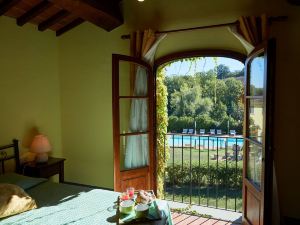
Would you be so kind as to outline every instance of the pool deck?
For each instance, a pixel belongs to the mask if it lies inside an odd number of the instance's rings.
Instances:
[[[215,134],[217,135],[203,134],[190,134],[174,133],[167,133],[168,136],[188,136],[203,137],[221,138],[243,138],[243,135],[230,135],[226,134],[222,135],[219,135]]]

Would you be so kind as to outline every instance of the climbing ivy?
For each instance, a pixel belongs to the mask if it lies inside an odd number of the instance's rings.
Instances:
[[[168,95],[167,88],[164,83],[165,76],[165,72],[164,67],[160,67],[157,71],[156,88],[156,98],[157,106],[156,104],[157,116],[157,127],[156,125],[157,133],[157,171],[157,194],[159,198],[164,198],[164,175],[167,164],[169,157],[169,153],[166,136],[168,124],[168,120],[167,103],[168,103],[167,96]]]

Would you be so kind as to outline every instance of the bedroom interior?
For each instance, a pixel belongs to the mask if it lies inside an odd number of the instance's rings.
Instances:
[[[108,191],[114,189],[114,150],[112,88],[113,83],[112,54],[130,55],[130,40],[121,37],[136,31],[150,28],[156,31],[163,31],[235,22],[241,16],[258,16],[264,13],[271,17],[286,16],[284,21],[272,23],[269,36],[276,39],[276,62],[274,88],[274,111],[272,135],[274,142],[274,164],[276,175],[281,224],[299,224],[300,216],[300,193],[299,165],[298,161],[300,157],[298,139],[300,120],[298,114],[298,87],[299,77],[297,71],[300,50],[299,39],[300,8],[299,2],[283,0],[243,1],[234,0],[213,2],[192,0],[184,2],[179,0],[170,1],[148,0],[141,2],[137,0],[94,1],[90,0],[52,0],[46,1],[36,0],[0,1],[0,146],[11,144],[13,139],[19,140],[20,155],[27,153],[36,134],[43,134],[48,137],[51,147],[50,156],[66,160],[55,162],[61,171],[63,167],[64,182],[68,183],[86,185],[77,189],[70,189],[65,185],[66,191],[48,204],[54,206],[65,193],[73,193],[72,203],[63,200],[59,207],[70,207],[78,201],[82,201],[86,204],[93,198],[103,198],[103,205],[95,201],[95,208],[111,207],[110,199],[117,199],[118,194]],[[171,54],[196,50],[229,50],[247,56],[247,50],[236,37],[225,27],[212,28],[170,33],[160,43],[156,51],[155,60]],[[41,205],[46,204],[47,199],[33,188],[28,194],[39,197],[44,201]],[[32,183],[41,184],[40,190],[46,192],[46,182],[42,177]],[[161,202],[166,221],[168,221],[168,206]],[[61,181],[61,177],[54,176],[53,191],[57,190],[56,182]],[[98,210],[93,208],[90,212],[83,210],[82,215],[87,217]],[[279,221],[267,222],[257,222],[252,224],[279,224]],[[105,189],[94,193],[90,187],[99,187]],[[106,218],[113,217],[113,211],[107,213]],[[98,224],[94,221],[89,220],[86,224]],[[45,217],[50,218],[44,208]],[[5,220],[0,220],[0,224],[5,224]],[[14,221],[14,216],[7,218]],[[104,220],[109,224],[112,220]],[[23,178],[13,177],[18,180]]]

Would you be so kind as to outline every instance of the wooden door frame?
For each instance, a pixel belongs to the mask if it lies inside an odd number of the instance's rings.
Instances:
[[[153,69],[154,89],[154,127],[153,125],[154,131],[154,141],[153,139],[154,147],[154,153],[155,151],[154,158],[154,184],[155,192],[157,189],[157,157],[156,159],[157,153],[157,148],[156,141],[157,137],[156,120],[157,115],[156,104],[157,104],[156,99],[156,80],[157,76],[156,76],[158,68],[164,64],[169,62],[171,61],[188,58],[199,57],[222,57],[231,58],[237,60],[241,62],[245,65],[246,59],[247,59],[247,55],[235,51],[220,49],[197,49],[199,50],[183,51],[177,52],[165,55],[155,60]]]
[[[119,190],[120,188],[117,182],[115,182],[121,180],[121,176],[120,165],[120,124],[119,120],[120,108],[118,103],[120,94],[119,91],[119,62],[121,61],[135,63],[139,65],[143,66],[149,71],[148,82],[148,101],[150,106],[154,106],[153,98],[152,97],[154,94],[154,88],[151,80],[153,72],[152,73],[152,68],[149,64],[142,60],[135,57],[117,54],[112,54],[112,93],[113,99],[112,97],[113,127],[113,133],[114,165],[114,190]],[[154,123],[152,118],[149,118],[148,123],[149,143],[149,155],[150,185],[155,184],[154,175],[151,171],[153,171],[155,166],[154,159],[154,151],[150,150],[155,148],[154,147],[153,139],[151,139],[151,136],[154,136],[154,129],[153,127]],[[153,107],[149,107],[149,115],[153,114]],[[144,170],[149,166],[138,168]]]
[[[252,61],[254,57],[264,52],[264,56],[269,55],[265,57],[264,86],[264,91],[263,95],[264,107],[264,119],[263,123],[264,127],[264,135],[265,137],[261,144],[263,149],[265,149],[264,155],[262,159],[262,168],[261,177],[262,183],[260,189],[263,194],[263,198],[260,196],[255,196],[261,199],[263,207],[260,209],[263,216],[260,220],[261,223],[268,224],[272,219],[272,204],[273,158],[274,153],[273,134],[274,123],[272,123],[274,116],[274,83],[276,51],[275,47],[276,43],[275,39],[270,39],[269,41],[265,41],[254,49],[249,55],[245,63],[245,85],[244,89],[245,93],[244,98],[244,105],[247,106],[247,101],[250,91],[250,76],[248,76],[249,68],[249,61]],[[246,180],[247,174],[247,163],[248,159],[247,150],[247,143],[250,139],[245,137],[249,136],[248,124],[246,118],[249,112],[249,108],[245,106],[244,115],[244,149],[243,153],[244,157],[243,166],[243,197],[242,201],[243,217],[243,224],[249,225],[250,224],[246,218],[244,212],[246,205],[246,200],[244,197],[246,194],[246,183],[248,188],[250,187],[252,194],[256,195],[257,190],[253,187],[255,185]],[[268,193],[264,191],[268,189]]]

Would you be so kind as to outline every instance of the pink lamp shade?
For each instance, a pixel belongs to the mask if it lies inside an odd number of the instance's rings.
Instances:
[[[37,154],[36,158],[36,162],[47,162],[48,160],[48,152],[51,151],[51,146],[48,139],[45,135],[39,134],[40,135],[36,135],[33,140],[30,149],[30,151]]]

